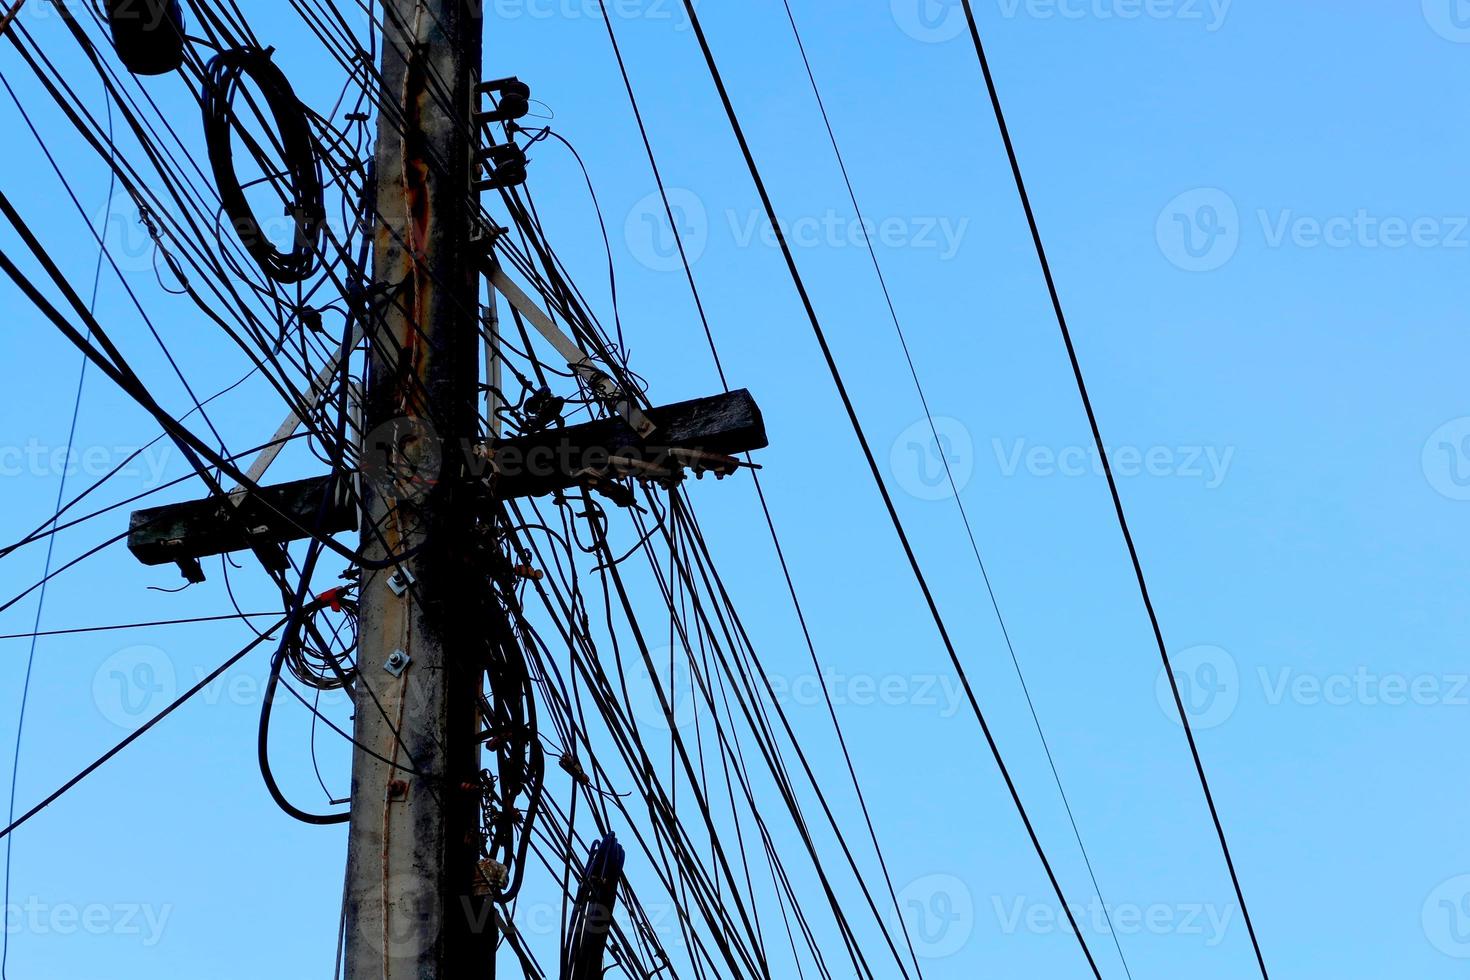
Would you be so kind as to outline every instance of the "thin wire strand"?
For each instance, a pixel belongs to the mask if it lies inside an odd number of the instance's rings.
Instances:
[[[783,255],[791,277],[852,428],[916,582],[991,753],[1046,876],[1065,913],[1072,932],[1096,980],[1102,980],[1101,972],[1062,888],[975,693],[906,530],[860,420],[790,246],[781,227],[774,204],[728,92],[692,0],[682,1],[725,111]]]
[[[25,668],[16,728],[8,801],[7,822],[14,820],[20,760],[32,677],[54,554],[56,538],[53,534],[48,540],[42,576]],[[66,443],[66,453],[70,456],[75,439],[88,369],[88,359],[82,355],[73,402]],[[10,908],[13,841],[7,836],[4,867],[4,908]],[[105,256],[105,249],[99,247],[89,301],[89,310],[95,311]],[[51,528],[56,528],[64,501],[70,468],[64,466],[60,475]],[[8,980],[8,959],[11,930],[6,929],[0,944],[0,980]],[[101,221],[104,225],[109,218],[117,184],[114,172],[110,177],[106,204]],[[112,109],[108,99],[109,134],[112,130]]]
[[[789,0],[782,0],[795,41],[849,198],[863,233],[863,240],[880,287],[947,481],[990,603],[1064,807],[1115,947],[1126,974],[1132,980],[1132,973],[1111,916],[1110,908],[1102,892],[1090,854],[1083,840],[1075,813],[1065,788],[1022,667],[971,520],[947,456],[942,450],[938,428],[887,279],[871,238],[866,233],[867,223],[804,42]]]
[[[1097,414],[1091,399],[1035,213],[980,33],[971,0],[963,0],[964,9],[989,98],[1003,142],[1077,387],[1101,461],[1121,533],[1124,539],[1142,599],[1188,743],[1195,768],[1242,913],[1260,972],[1265,980],[1269,980],[1269,973],[1215,800],[1207,776],[1142,565],[1140,555],[1129,525],[1117,480],[1109,459]]]

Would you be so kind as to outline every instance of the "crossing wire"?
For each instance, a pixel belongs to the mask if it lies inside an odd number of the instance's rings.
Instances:
[[[16,727],[9,794],[7,821],[13,821],[23,738],[35,659],[47,595],[47,584],[51,575],[56,539],[54,532],[48,540],[44,561],[43,573],[27,655]],[[80,362],[66,443],[67,457],[71,454],[75,441],[88,367],[87,357],[83,356]],[[4,865],[4,908],[10,908],[13,841],[7,836]],[[100,246],[95,266],[88,309],[95,311],[105,256],[105,246]],[[53,533],[59,520],[68,482],[68,467],[64,466],[60,475],[51,525]],[[0,943],[0,980],[8,978],[9,929]],[[109,179],[106,204],[101,221],[105,223],[110,217],[117,184],[115,172]],[[113,117],[110,100],[107,105],[109,132],[111,137]],[[20,3],[5,18],[6,23],[19,9]]]
[[[1089,854],[1043,727],[1008,626],[1002,613],[991,577],[978,543],[975,531],[947,456],[941,451],[939,455],[946,479],[1017,677],[1061,799],[1125,974],[1132,980],[1132,973]],[[859,226],[865,230],[868,225],[812,66],[804,41],[789,0],[782,0],[787,17]],[[940,445],[939,432],[887,279],[871,238],[864,232],[863,239],[932,436],[936,447]]]
[[[782,230],[775,207],[720,72],[692,0],[683,0],[684,7],[732,128],[833,381],[915,579],[987,743],[1037,855],[1095,979],[1102,980],[1101,972],[1063,891],[980,705],[884,478],[846,386],[786,236]]]
[[[730,388],[709,320],[662,173],[653,150],[652,142],[605,2],[598,1],[612,48],[681,261],[690,290],[722,387],[728,392]],[[822,694],[889,896],[898,915],[898,924],[917,976],[922,980],[923,972],[897,894],[884,852],[880,845],[871,812],[827,683],[821,679]],[[816,674],[820,680],[822,674],[815,644],[775,522],[757,471],[752,468],[750,475],[794,611]],[[900,963],[900,971],[906,974],[906,969]]]
[[[220,677],[265,642],[269,634],[287,623],[290,617],[281,617],[270,631],[247,644],[146,722],[108,750],[19,817],[12,820],[4,828],[0,828],[0,838],[8,838],[16,830],[55,802],[212,684]],[[319,608],[325,603],[316,603],[312,608]]]
[[[1213,794],[1208,780],[1132,532],[1129,525],[1116,478],[1108,458],[1098,418],[1091,399],[1043,240],[979,30],[971,0],[962,0],[971,36],[1017,189],[1025,214],[1056,318],[1107,481],[1120,529],[1126,545],[1141,595],[1186,736],[1200,784],[1202,788],[1262,977],[1269,980],[1269,974]]]

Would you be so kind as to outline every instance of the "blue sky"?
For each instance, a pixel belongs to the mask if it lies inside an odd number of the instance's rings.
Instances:
[[[1073,330],[1268,963],[1282,977],[1458,977],[1470,955],[1470,845],[1466,841],[1466,517],[1470,515],[1470,355],[1460,286],[1470,251],[1470,145],[1461,95],[1470,69],[1470,12],[1463,3],[1269,4],[1251,0],[983,0],[978,12]],[[1009,626],[1133,977],[1248,978],[1253,958],[1145,619],[957,5],[937,0],[792,1]],[[673,0],[610,2],[660,161],[698,255],[694,266],[732,384],[753,390],[772,430],[763,479],[929,977],[1083,976],[1084,969],[953,678],[857,450],[690,33]],[[346,834],[293,825],[270,804],[254,767],[261,657],[256,657],[16,835],[9,975],[81,978],[323,976],[330,972]],[[933,478],[937,461],[779,1],[699,7],[814,298],[977,690],[1106,977],[1123,977],[955,510]],[[681,273],[668,268],[653,184],[593,0],[494,0],[487,28],[487,74],[523,77],[588,164],[610,228],[633,363],[662,402],[709,393],[719,386]],[[138,665],[181,690],[249,636],[228,625],[43,640],[38,649],[17,797],[24,808],[142,721]],[[0,538],[15,539],[46,518],[57,490],[79,358],[12,290],[5,329],[15,353],[0,431]],[[732,590],[818,761],[839,766],[769,542],[747,480],[697,484],[693,495]],[[177,582],[114,549],[56,580],[43,625],[53,628],[228,612],[221,578],[176,597],[144,590]],[[547,142],[535,149],[532,182],[550,236],[594,303],[608,309],[602,242],[581,175],[566,150]],[[96,249],[7,100],[0,101],[12,148],[0,161],[0,181],[79,282],[88,280]],[[112,464],[157,433],[95,374],[82,399],[75,469]],[[184,306],[160,304],[160,329],[203,391],[234,381],[247,365]],[[324,110],[339,87],[281,4],[243,3],[306,99]],[[95,216],[105,213],[106,181],[7,45],[0,66],[44,126]],[[104,277],[99,307],[166,406],[185,404],[114,279]],[[215,414],[234,445],[264,442],[281,414],[244,389]],[[0,640],[0,745],[10,741],[27,644]],[[182,459],[150,453],[108,502],[185,474]],[[282,769],[303,793],[312,786],[300,718],[282,725]],[[6,598],[35,581],[45,556],[32,547],[0,564]],[[44,7],[21,15],[51,53],[77,64]],[[122,529],[120,516],[60,537],[62,559]],[[148,84],[196,140],[187,93],[169,79]],[[234,580],[242,605],[272,608],[259,575]],[[135,215],[117,205],[108,240],[126,253]],[[28,632],[33,603],[0,614],[0,633]],[[329,746],[326,771],[345,787],[345,755]],[[149,289],[153,273],[134,259],[128,274]]]

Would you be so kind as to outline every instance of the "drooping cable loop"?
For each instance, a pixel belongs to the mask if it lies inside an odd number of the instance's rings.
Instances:
[[[309,116],[283,71],[272,60],[273,50],[246,47],[222,52],[208,63],[201,100],[208,153],[224,211],[245,248],[269,279],[284,284],[303,282],[317,270],[326,215],[323,184]],[[285,209],[294,226],[290,251],[282,250],[269,237],[251,205],[235,168],[232,129],[239,125],[234,103],[246,78],[258,88],[274,121],[284,162],[282,173],[291,194]]]

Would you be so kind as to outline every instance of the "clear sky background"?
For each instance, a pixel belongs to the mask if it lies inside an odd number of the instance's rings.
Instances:
[[[1470,8],[1453,0],[1369,4],[1199,0],[982,0],[978,10],[1040,221],[1267,960],[1277,977],[1435,980],[1463,975],[1470,952],[1466,650],[1470,429],[1463,280],[1470,257]],[[792,0],[917,361],[1031,691],[1134,978],[1250,978],[1251,950],[1161,670],[957,5],[947,0]],[[697,253],[696,270],[731,382],[756,393],[772,433],[763,478],[929,978],[1085,976],[884,516],[676,0],[610,0],[655,146]],[[160,976],[322,978],[331,972],[346,831],[294,825],[266,797],[253,758],[262,654],[48,810],[16,835],[9,976],[121,980]],[[848,381],[1008,761],[1108,978],[1124,976],[1087,875],[934,452],[779,1],[703,2],[701,13]],[[519,74],[587,162],[609,225],[633,363],[663,402],[719,388],[682,274],[670,267],[653,184],[593,0],[497,0],[487,26],[487,75]],[[238,624],[42,640],[37,652],[17,793],[23,810],[249,638]],[[17,539],[52,512],[79,357],[13,290],[2,290],[9,361],[0,427],[0,539]],[[754,636],[835,788],[844,780],[754,496],[745,478],[694,487],[707,532]],[[52,628],[229,612],[221,577],[177,597],[145,590],[178,585],[173,570],[145,570],[116,547],[55,581],[42,625]],[[80,283],[89,280],[96,249],[10,103],[0,97],[0,180]],[[538,145],[531,173],[548,232],[592,300],[608,310],[603,245],[582,177],[564,148]],[[95,374],[82,399],[73,487],[157,433]],[[308,102],[325,111],[340,87],[282,3],[243,3]],[[215,391],[247,367],[219,333],[179,302],[159,325],[200,391]],[[7,44],[0,60],[98,217],[105,213],[106,183]],[[98,305],[166,406],[188,404],[110,277]],[[235,446],[266,441],[282,413],[246,388],[213,413]],[[0,746],[10,746],[28,645],[0,640]],[[108,234],[141,289],[154,283],[130,207],[118,204]],[[108,503],[185,474],[184,460],[162,450],[109,492]],[[282,724],[280,766],[295,790],[313,788],[300,719]],[[6,599],[38,578],[45,555],[31,547],[0,564]],[[77,63],[55,17],[33,0],[26,21],[63,65]],[[59,538],[60,560],[124,529],[122,512]],[[148,83],[197,141],[189,94],[176,79]],[[242,606],[273,607],[258,574],[233,579]],[[0,633],[28,633],[36,607],[27,601],[0,616]],[[328,784],[346,792],[345,753],[323,751]]]

